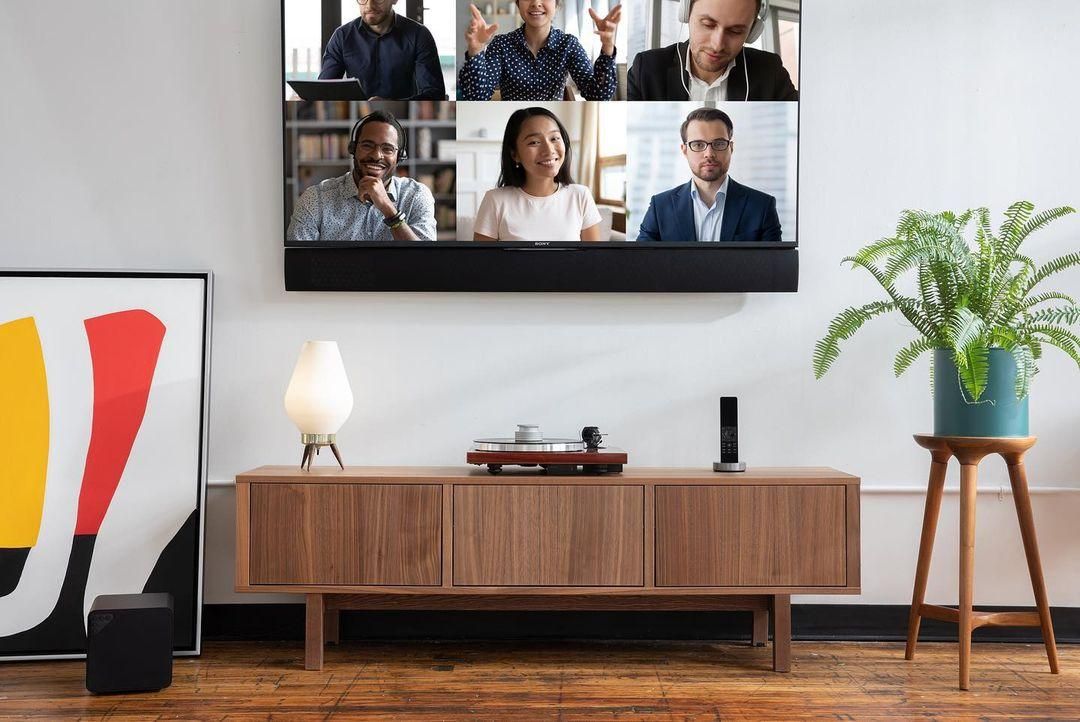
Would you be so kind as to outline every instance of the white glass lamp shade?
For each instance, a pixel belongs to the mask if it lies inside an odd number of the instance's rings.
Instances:
[[[306,341],[302,347],[284,398],[286,413],[304,435],[327,435],[336,434],[352,412],[354,400],[337,343],[332,341]]]

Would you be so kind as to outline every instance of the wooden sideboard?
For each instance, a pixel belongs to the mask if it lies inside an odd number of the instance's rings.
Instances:
[[[628,468],[623,473],[598,476],[551,476],[509,468],[497,477],[471,467],[320,467],[304,473],[295,467],[267,466],[237,475],[237,591],[306,593],[306,668],[321,669],[325,641],[337,642],[341,609],[608,610],[748,610],[753,612],[752,643],[764,645],[772,622],[774,670],[790,669],[790,594],[857,594],[860,590],[859,478],[828,468],[753,468],[743,473],[721,474],[704,469]]]

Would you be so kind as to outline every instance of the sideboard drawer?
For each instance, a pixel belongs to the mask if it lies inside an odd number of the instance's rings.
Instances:
[[[252,584],[423,586],[441,585],[442,487],[434,484],[394,484],[252,483],[250,494],[250,575]]]
[[[846,490],[844,485],[778,485],[722,486],[656,486],[656,586],[701,586],[798,587],[845,586],[847,550]]]
[[[454,531],[453,582],[455,586],[643,586],[644,486],[586,485],[458,485],[454,487]]]

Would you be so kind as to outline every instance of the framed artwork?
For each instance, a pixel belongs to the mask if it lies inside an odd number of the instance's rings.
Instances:
[[[174,598],[174,652],[198,655],[200,646],[212,280],[210,272],[0,271],[0,659],[72,658],[86,655],[86,615],[97,595],[168,591]]]

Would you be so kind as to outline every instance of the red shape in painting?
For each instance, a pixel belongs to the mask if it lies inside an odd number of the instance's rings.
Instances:
[[[94,398],[91,435],[80,494],[75,534],[97,534],[121,477],[143,419],[161,345],[166,329],[159,319],[145,310],[129,310],[86,319],[84,324],[88,339],[93,369]]]

